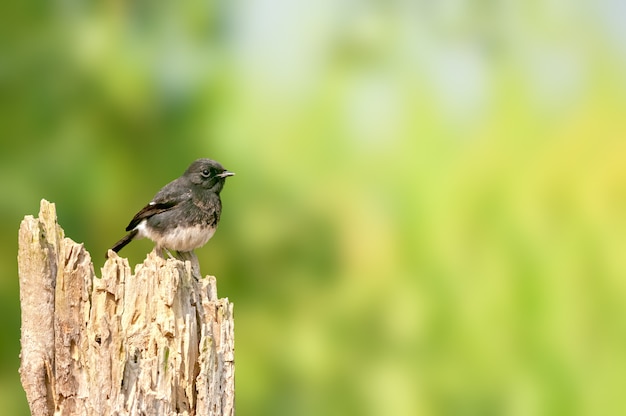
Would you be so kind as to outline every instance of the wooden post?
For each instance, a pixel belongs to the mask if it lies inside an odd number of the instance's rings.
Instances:
[[[64,237],[64,232],[57,223],[55,205],[42,199],[38,219],[27,215],[20,225],[18,261],[22,318],[20,374],[32,415],[234,415],[234,357],[233,304],[226,299],[218,299],[215,277],[201,278],[188,261],[161,258],[153,252],[132,273],[127,260],[112,253],[102,269],[102,279],[95,276],[90,255],[82,245]]]

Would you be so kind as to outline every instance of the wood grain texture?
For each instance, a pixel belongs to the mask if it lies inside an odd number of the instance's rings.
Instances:
[[[226,299],[218,299],[215,277],[200,278],[197,260],[193,254],[183,260],[161,258],[154,251],[132,272],[127,260],[112,252],[102,269],[102,278],[95,277],[90,255],[82,246],[65,237],[56,220],[55,205],[42,200],[39,218],[26,215],[20,227],[18,260],[22,322],[21,380],[33,415],[234,415],[234,334],[233,305]]]

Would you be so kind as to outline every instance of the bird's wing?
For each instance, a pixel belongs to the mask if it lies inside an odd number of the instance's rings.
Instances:
[[[173,181],[161,189],[150,203],[143,208],[135,215],[126,228],[126,231],[131,231],[142,221],[155,215],[169,210],[175,207],[181,203],[189,200],[192,196],[190,191],[182,193],[180,192],[180,188],[177,187],[176,181]]]

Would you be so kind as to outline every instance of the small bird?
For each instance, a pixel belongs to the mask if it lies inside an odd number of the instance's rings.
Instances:
[[[190,252],[206,244],[216,230],[220,218],[222,206],[220,197],[220,193],[224,186],[226,178],[235,174],[225,169],[220,163],[210,159],[198,159],[191,164],[182,176],[164,186],[155,196],[152,201],[137,213],[126,228],[129,233],[121,239],[110,249],[117,253],[132,240],[146,237],[155,242],[157,251],[165,250],[171,255],[168,250],[173,250],[179,252]]]

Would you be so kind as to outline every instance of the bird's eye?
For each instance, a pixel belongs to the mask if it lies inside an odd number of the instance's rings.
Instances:
[[[208,178],[210,175],[210,170],[208,169],[204,169],[201,173],[202,176],[206,178]]]

